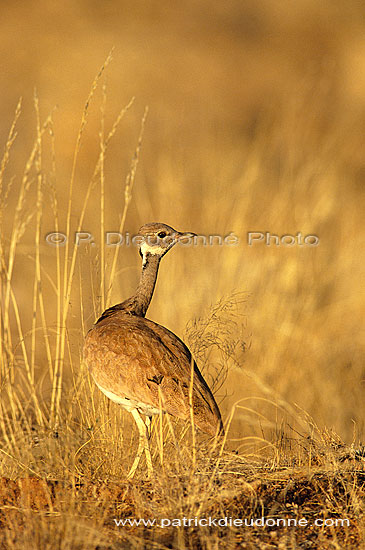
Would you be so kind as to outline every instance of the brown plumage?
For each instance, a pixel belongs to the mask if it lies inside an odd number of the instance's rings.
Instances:
[[[148,419],[161,410],[184,420],[190,419],[190,406],[189,391],[191,380],[192,357],[187,347],[175,334],[145,317],[155,286],[160,259],[181,239],[194,236],[192,233],[181,233],[164,224],[158,223],[151,223],[143,226],[139,232],[141,238],[140,251],[143,261],[141,278],[135,294],[130,298],[106,310],[86,336],[84,348],[84,358],[98,387],[110,398],[132,412],[140,432],[140,441],[137,455],[129,475],[133,475],[137,467],[141,453],[145,450],[149,475],[153,472],[148,446],[148,429],[139,414],[144,414]],[[192,399],[194,423],[199,429],[213,436],[224,431],[219,409],[209,388],[194,361],[194,369]]]

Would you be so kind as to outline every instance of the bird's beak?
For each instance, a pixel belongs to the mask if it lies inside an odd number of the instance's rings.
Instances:
[[[178,233],[177,235],[177,239],[180,240],[184,239],[185,238],[191,238],[196,236],[198,235],[192,232],[184,232],[182,233]]]

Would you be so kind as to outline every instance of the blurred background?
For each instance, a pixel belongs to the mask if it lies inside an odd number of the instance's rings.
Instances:
[[[7,199],[8,213],[15,207],[22,175],[37,132],[32,93],[37,90],[42,120],[53,111],[56,173],[51,176],[52,154],[43,152],[44,201],[42,236],[55,229],[47,188],[51,180],[57,187],[61,231],[65,229],[70,177],[77,135],[84,105],[95,76],[113,47],[112,59],[90,104],[75,176],[71,223],[74,231],[97,160],[105,86],[105,127],[108,131],[121,108],[135,97],[107,151],[105,166],[105,230],[117,232],[124,203],[124,184],[137,143],[145,105],[149,109],[132,197],[124,229],[133,235],[143,223],[160,220],[180,230],[204,234],[237,235],[238,246],[176,248],[163,262],[149,316],[188,340],[199,356],[194,330],[204,340],[193,320],[208,320],[211,306],[223,299],[230,306],[218,308],[215,336],[224,343],[215,346],[209,333],[209,353],[202,354],[208,379],[225,363],[228,368],[227,379],[216,395],[225,417],[234,403],[243,398],[246,406],[280,424],[281,412],[256,397],[286,402],[308,412],[319,425],[332,428],[348,441],[364,429],[364,345],[360,328],[363,315],[363,272],[361,260],[364,176],[365,84],[365,27],[363,2],[355,0],[277,2],[273,0],[183,0],[179,2],[149,1],[33,0],[2,3],[0,27],[1,61],[0,142],[5,145],[19,97],[24,98],[17,136],[5,174],[11,185]],[[93,278],[100,278],[100,188],[94,185],[82,228],[95,234],[96,247],[79,251],[69,318],[70,350],[76,368],[84,332],[100,313]],[[21,308],[23,331],[30,330],[32,319],[32,285],[25,283],[34,271],[32,223],[23,234],[14,267],[13,288]],[[113,282],[112,304],[129,296],[138,282],[140,263],[136,250],[123,248],[118,255],[118,277]],[[319,236],[319,246],[247,246],[248,231]],[[50,330],[57,330],[53,306],[57,298],[50,280],[55,278],[55,249],[41,241],[42,266],[49,275],[43,286]],[[232,433],[246,435],[259,432],[270,438],[269,428],[258,427],[255,413],[237,410]],[[37,356],[36,374],[41,377],[44,369],[41,347]],[[29,188],[28,210],[36,209],[36,191]],[[3,219],[3,242],[9,242],[10,223]],[[107,271],[111,264],[112,252],[106,250]],[[80,310],[80,285],[84,304]]]

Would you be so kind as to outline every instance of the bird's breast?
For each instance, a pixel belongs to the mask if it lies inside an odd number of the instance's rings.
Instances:
[[[125,396],[123,397],[116,394],[104,388],[94,380],[99,389],[111,400],[116,403],[120,405],[128,411],[130,412],[134,409],[136,409],[143,414],[147,416],[155,415],[160,413],[159,409],[150,405],[134,399],[131,399]]]

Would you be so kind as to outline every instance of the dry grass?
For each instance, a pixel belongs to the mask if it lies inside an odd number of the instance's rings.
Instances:
[[[361,248],[362,243],[364,92],[364,41],[359,7],[352,1],[344,7],[300,1],[282,12],[277,3],[197,3],[186,0],[177,8],[124,2],[125,13],[111,2],[104,13],[92,2],[42,4],[4,8],[2,41],[8,51],[12,46],[14,21],[28,21],[12,59],[5,64],[10,84],[2,92],[2,136],[5,147],[0,169],[1,278],[0,549],[71,548],[160,548],[358,548],[363,535],[364,453],[363,345],[359,328],[363,315]],[[146,221],[161,221],[202,234],[237,235],[239,246],[176,248],[163,263],[149,316],[185,338],[218,399],[229,430],[224,448],[216,446],[178,421],[156,418],[151,445],[157,478],[147,483],[143,466],[133,482],[125,482],[138,436],[128,415],[99,394],[80,359],[83,336],[104,307],[129,295],[138,280],[139,262],[135,247],[102,247],[105,231],[135,232]],[[306,518],[308,527],[117,527],[113,518]],[[277,235],[302,233],[319,235],[319,247],[247,245],[247,231],[269,231]],[[40,13],[45,26],[34,57],[27,64],[21,54],[34,42]],[[349,519],[350,526],[313,527],[315,518]],[[44,236],[57,230],[69,236],[65,246],[48,245]],[[75,231],[91,231],[95,243],[75,245]],[[71,21],[77,28],[77,56],[66,31]],[[27,94],[14,110],[18,93],[33,87],[35,80],[40,93]],[[77,15],[88,5],[86,17]],[[114,43],[114,52],[102,61]]]

